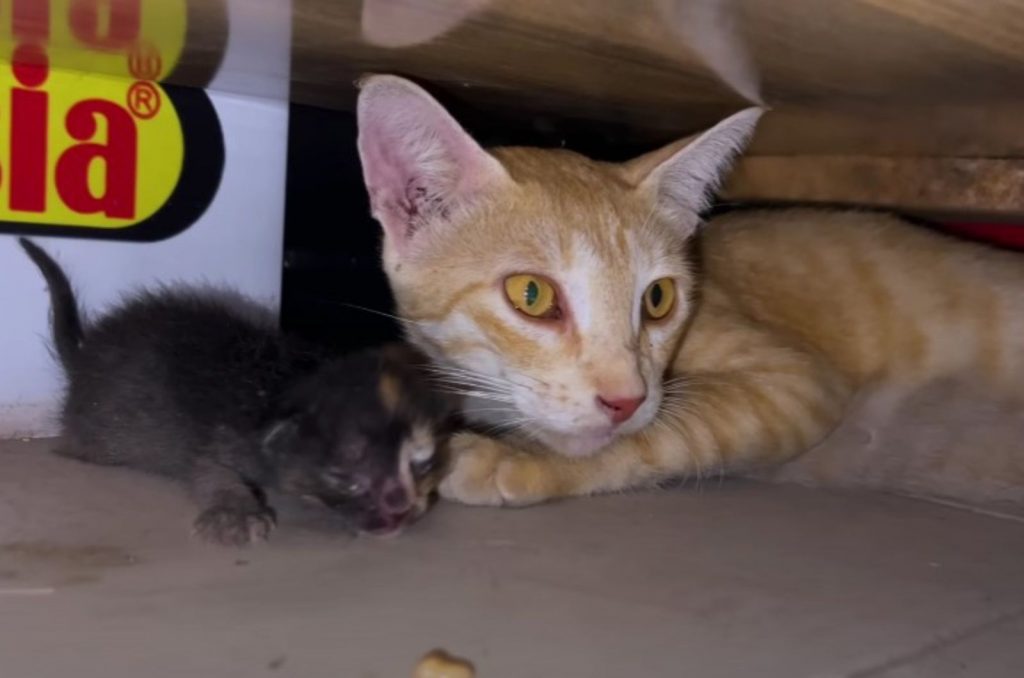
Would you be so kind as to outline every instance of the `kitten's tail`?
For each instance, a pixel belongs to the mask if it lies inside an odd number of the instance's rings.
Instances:
[[[46,280],[50,294],[52,309],[52,328],[54,345],[59,358],[66,369],[70,367],[72,361],[77,354],[84,336],[81,323],[79,309],[70,283],[65,273],[55,260],[37,245],[25,238],[19,238],[18,242],[30,258],[38,267]]]

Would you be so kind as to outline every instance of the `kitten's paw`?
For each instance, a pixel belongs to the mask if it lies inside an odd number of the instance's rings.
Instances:
[[[462,433],[455,436],[451,443],[452,467],[440,486],[440,494],[447,499],[466,504],[490,506],[523,506],[541,502],[553,498],[553,469],[547,469],[543,458],[517,451],[500,441],[471,433]]]
[[[257,541],[265,541],[276,524],[274,512],[268,507],[215,506],[204,511],[194,521],[193,534],[208,542],[229,546],[241,547]]]

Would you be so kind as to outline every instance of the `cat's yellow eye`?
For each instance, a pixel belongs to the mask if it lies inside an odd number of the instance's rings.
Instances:
[[[644,293],[643,298],[644,311],[648,318],[656,320],[664,318],[673,309],[675,298],[675,286],[672,278],[662,278],[650,284]]]
[[[505,279],[504,286],[506,295],[515,309],[533,318],[546,319],[556,318],[560,316],[556,292],[553,284],[542,277],[529,274],[516,274]]]

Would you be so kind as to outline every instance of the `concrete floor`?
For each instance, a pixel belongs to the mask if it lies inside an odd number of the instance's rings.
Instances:
[[[187,534],[193,510],[177,487],[124,470],[91,467],[47,455],[48,441],[0,443],[0,674],[5,678],[194,677],[407,678],[420,655],[437,646],[474,661],[480,678],[823,676],[929,677],[1024,676],[1024,522],[879,494],[832,492],[748,483],[589,499],[524,510],[489,510],[443,505],[407,534],[393,540],[349,539],[313,515],[285,515],[270,544],[241,552],[196,544]]]

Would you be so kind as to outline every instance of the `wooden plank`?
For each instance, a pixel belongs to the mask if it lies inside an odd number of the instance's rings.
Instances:
[[[930,157],[1024,157],[1024,136],[1021,132],[1024,119],[1024,102],[1004,101],[997,103],[961,102],[956,99],[928,104],[916,103],[907,104],[861,103],[857,105],[824,103],[813,106],[782,106],[763,117],[750,149],[751,155],[875,155],[887,157],[919,156]]]
[[[722,193],[723,201],[840,205],[893,209],[935,217],[957,216],[1009,220],[1024,218],[1024,159],[875,157],[863,156],[763,156],[745,158],[738,165]]]
[[[342,109],[352,105],[352,79],[365,70],[398,72],[421,78],[472,107],[501,107],[522,116],[533,113],[583,118],[632,127],[636,137],[654,143],[691,132],[755,100],[765,100],[776,112],[751,151],[756,154],[832,153],[991,156],[1021,155],[1024,143],[1015,122],[1021,113],[1020,93],[1024,83],[1024,2],[1009,0],[586,0],[371,0],[359,3],[326,0],[294,0],[293,95],[298,101]]]
[[[351,107],[351,80],[364,70],[395,71],[424,79],[449,102],[521,120],[529,115],[580,118],[628,129],[629,143],[651,147],[695,131],[758,99],[772,106],[726,192],[727,199],[764,202],[860,205],[940,215],[950,214],[1013,218],[1024,214],[1024,168],[1024,136],[1020,133],[1024,112],[1024,3],[1014,0],[662,0],[366,0],[361,4],[295,0],[294,97],[321,105]]]

